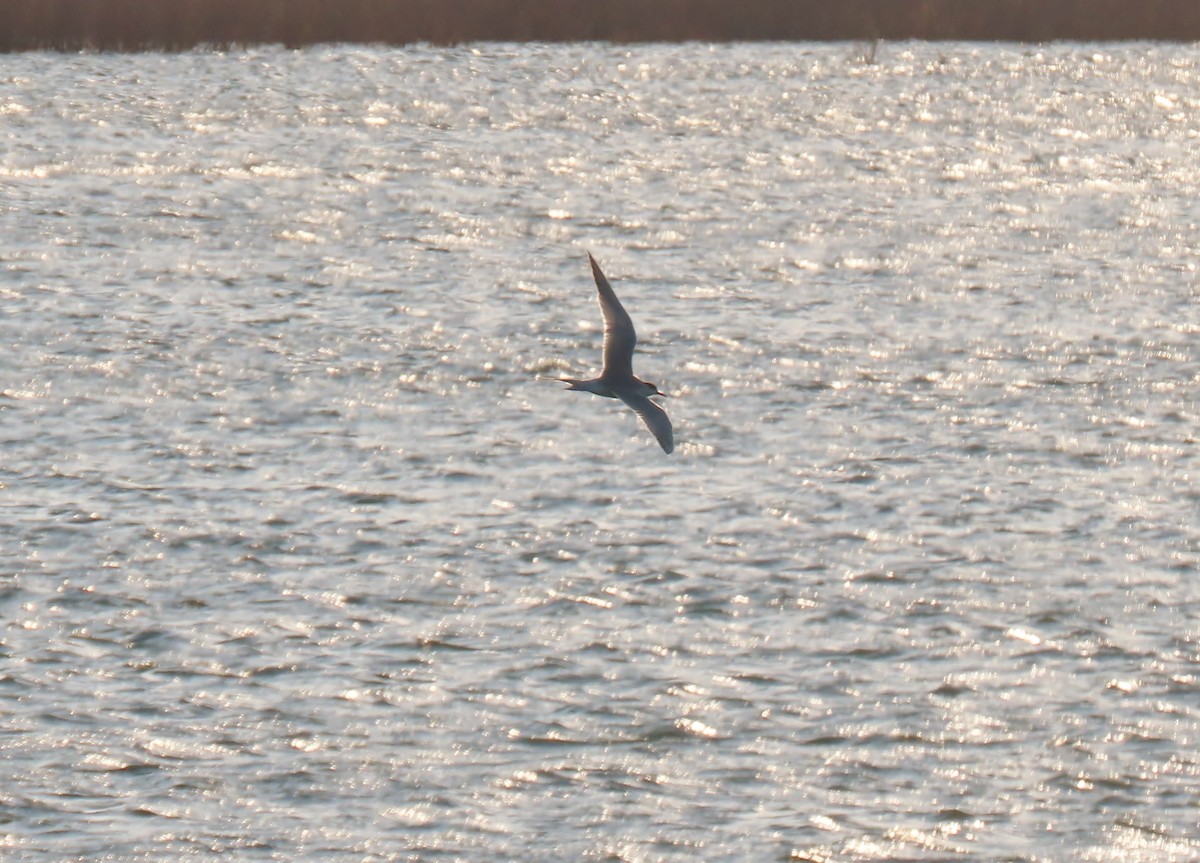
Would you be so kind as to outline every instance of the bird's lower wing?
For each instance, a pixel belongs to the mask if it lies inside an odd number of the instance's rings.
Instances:
[[[623,402],[639,415],[645,425],[654,435],[665,452],[669,454],[673,451],[673,431],[669,417],[663,409],[646,397],[640,396],[622,397]]]

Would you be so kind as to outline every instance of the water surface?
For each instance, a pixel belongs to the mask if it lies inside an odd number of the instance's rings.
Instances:
[[[389,49],[346,47],[171,55],[33,54],[0,56],[0,516],[0,733],[0,846],[12,861],[211,859],[302,861],[469,860],[1162,861],[1198,856],[1197,407],[1200,367],[1194,295],[1200,192],[1195,164],[1200,56],[1192,46],[886,44],[866,63],[863,45],[588,45]],[[678,449],[666,457],[630,411],[552,382],[596,370],[603,336],[584,251],[599,258],[640,330],[635,372],[666,390]]]

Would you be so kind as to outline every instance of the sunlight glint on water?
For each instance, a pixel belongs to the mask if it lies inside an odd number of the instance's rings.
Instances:
[[[1196,51],[1188,46],[880,45],[873,64],[854,45],[512,46],[395,50],[343,47],[170,55],[10,55],[0,60],[1,358],[0,712],[4,718],[0,845],[16,861],[205,859],[274,860],[1157,860],[1196,857],[1197,718],[1197,317]],[[667,391],[678,449],[667,457],[621,405],[565,393],[554,378],[593,374],[603,340],[585,251],[598,257],[639,328],[635,372]]]

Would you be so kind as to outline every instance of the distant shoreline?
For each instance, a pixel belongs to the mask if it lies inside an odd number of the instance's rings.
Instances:
[[[1196,0],[841,0],[4,0],[0,5],[0,51],[55,50],[184,50],[196,47],[265,44],[299,46],[326,43],[414,44],[423,43],[609,41],[613,42],[914,40],[1043,42],[1052,41],[1200,41],[1200,2]]]

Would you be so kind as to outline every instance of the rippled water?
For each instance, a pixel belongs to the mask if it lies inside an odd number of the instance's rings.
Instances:
[[[1193,46],[883,45],[872,64],[856,45],[514,46],[397,50],[345,47],[168,55],[0,56],[0,507],[0,846],[5,860],[979,860],[1164,861],[1199,857],[1200,711],[1197,262],[1200,52]],[[630,411],[552,382],[596,369],[602,335],[584,251],[598,256],[640,329],[636,371],[668,392],[678,450],[666,457]]]

